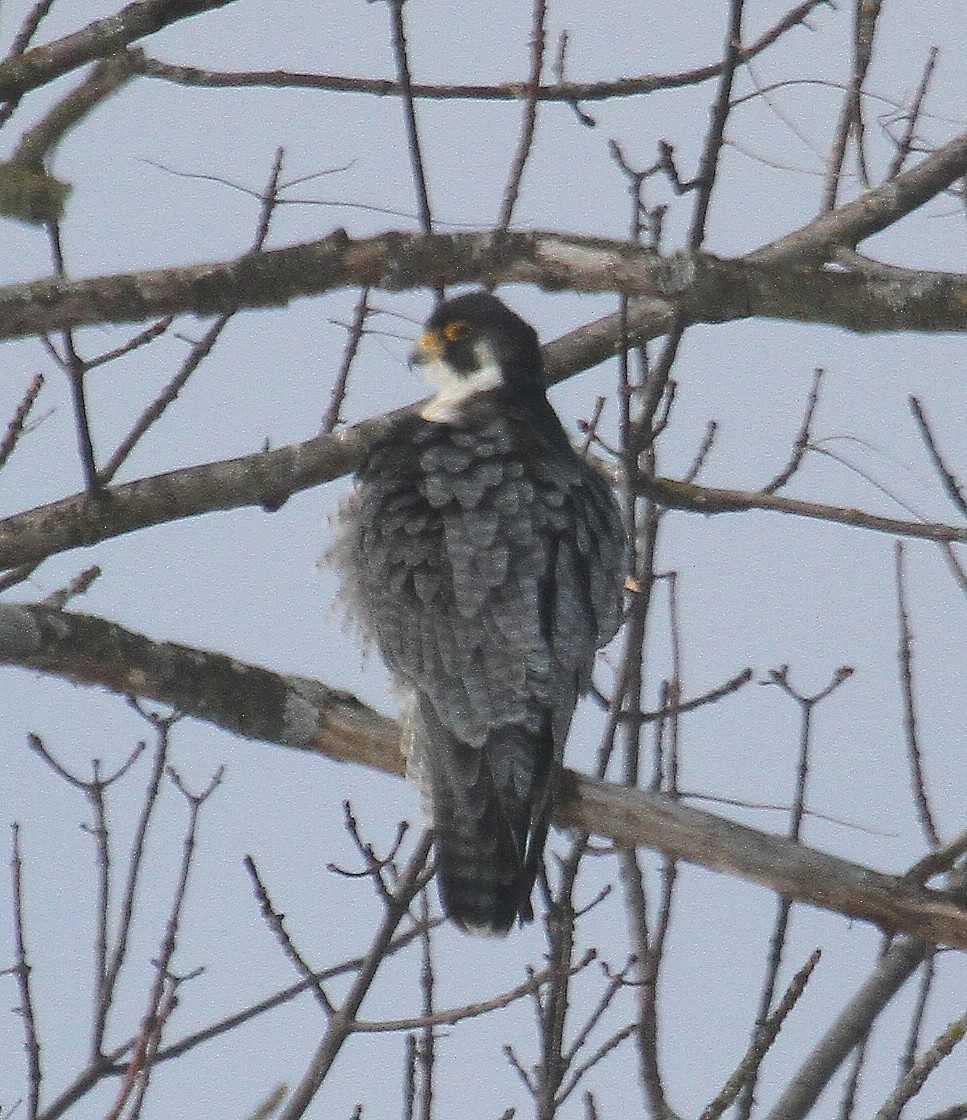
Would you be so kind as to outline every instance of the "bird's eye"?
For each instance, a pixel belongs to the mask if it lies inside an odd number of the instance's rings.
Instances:
[[[455,320],[446,324],[442,332],[446,340],[450,342],[455,342],[465,338],[470,329],[470,325],[467,321],[461,320]]]

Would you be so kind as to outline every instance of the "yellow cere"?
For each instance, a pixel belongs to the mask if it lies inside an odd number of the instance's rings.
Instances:
[[[432,355],[437,358],[441,357],[443,352],[443,345],[440,336],[437,332],[425,332],[420,337],[418,341],[418,347],[427,353]]]
[[[447,341],[452,342],[457,341],[464,337],[469,330],[469,323],[464,320],[454,320],[446,324],[443,329],[443,334]]]

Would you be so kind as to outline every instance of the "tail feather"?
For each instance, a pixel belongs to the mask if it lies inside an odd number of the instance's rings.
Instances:
[[[530,921],[533,916],[530,897],[540,864],[552,799],[550,786],[553,755],[549,735],[535,736],[518,726],[495,729],[482,747],[472,747],[458,741],[443,727],[428,703],[421,703],[419,736],[426,759],[432,799],[438,888],[444,913],[465,932],[487,935],[505,935],[516,921]]]

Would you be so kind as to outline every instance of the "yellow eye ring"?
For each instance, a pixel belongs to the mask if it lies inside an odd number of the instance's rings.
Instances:
[[[450,342],[458,341],[466,336],[470,328],[469,322],[462,320],[455,320],[445,325],[442,332],[445,339]]]

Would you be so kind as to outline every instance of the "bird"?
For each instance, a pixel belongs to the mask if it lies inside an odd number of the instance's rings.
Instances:
[[[532,896],[562,771],[565,742],[579,696],[588,689],[596,653],[620,628],[626,541],[620,509],[605,476],[574,450],[547,396],[546,373],[536,330],[487,291],[471,291],[441,303],[428,320],[410,360],[436,389],[432,398],[393,420],[368,449],[358,470],[333,556],[344,571],[344,592],[351,612],[380,651],[403,701],[402,740],[408,774],[421,789],[434,832],[436,878],[443,912],[459,929],[470,934],[501,935],[533,918]]]

